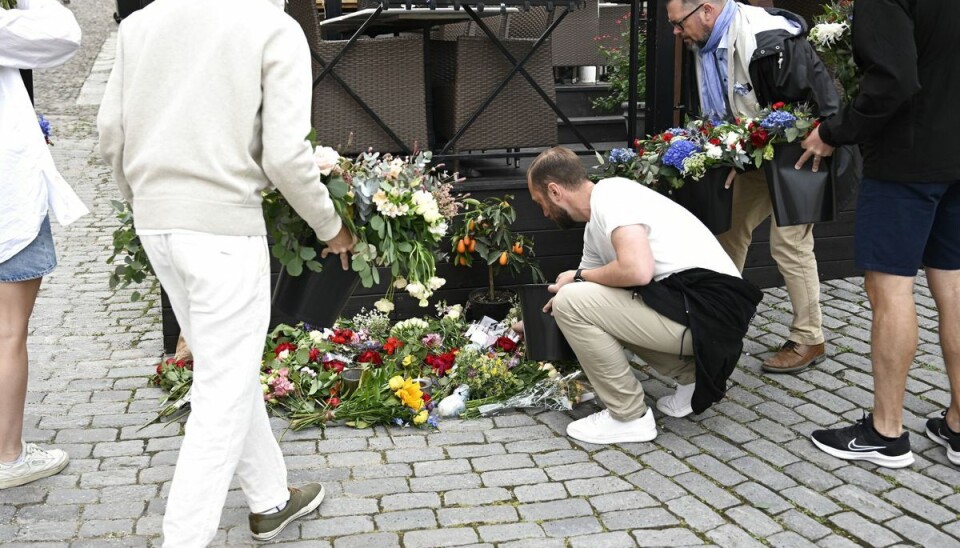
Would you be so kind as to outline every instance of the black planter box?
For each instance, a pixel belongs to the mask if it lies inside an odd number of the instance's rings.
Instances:
[[[799,143],[783,143],[774,145],[774,159],[763,163],[777,227],[810,224],[834,220],[835,213],[833,177],[831,173],[832,158],[826,157],[822,159],[819,171],[813,172],[811,159],[799,171],[794,166],[804,152]]]
[[[730,229],[733,198],[732,189],[724,188],[725,181],[730,172],[730,167],[710,168],[700,180],[685,179],[682,187],[673,191],[673,199],[697,217],[714,234],[720,234]]]

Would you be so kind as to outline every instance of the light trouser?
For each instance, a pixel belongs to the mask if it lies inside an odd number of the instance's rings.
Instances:
[[[226,236],[178,233],[140,236],[157,277],[167,293],[184,336],[193,353],[195,365],[191,396],[191,411],[168,498],[163,524],[164,548],[204,547],[214,539],[232,478],[236,472],[251,511],[261,513],[288,500],[286,465],[269,423],[259,379],[260,364],[270,317],[269,260],[265,237]]]
[[[822,318],[819,300],[820,288],[817,261],[814,252],[813,224],[779,227],[771,218],[770,233],[770,251],[784,280],[793,310],[793,316],[789,339],[799,344],[812,345],[823,343]],[[754,170],[737,176],[733,185],[733,203],[731,229],[716,236],[719,242],[742,273],[754,229],[772,214],[772,204],[763,170]]]
[[[577,282],[564,285],[553,300],[553,312],[558,325],[576,355],[594,390],[614,418],[623,421],[641,418],[647,412],[642,385],[634,375],[623,349],[629,349],[664,376],[675,379],[679,384],[689,384],[695,381],[695,367],[693,359],[692,338],[687,328],[657,313],[643,302],[639,296],[634,298],[630,289],[609,287],[589,282]]]

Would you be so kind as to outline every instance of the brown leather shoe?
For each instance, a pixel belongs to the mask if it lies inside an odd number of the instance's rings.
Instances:
[[[825,358],[825,347],[823,343],[812,345],[799,344],[788,340],[778,352],[763,362],[762,370],[771,373],[789,373],[801,371],[811,365],[821,363]]]

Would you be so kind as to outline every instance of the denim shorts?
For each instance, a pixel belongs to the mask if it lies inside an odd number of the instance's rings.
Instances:
[[[51,231],[49,217],[43,221],[38,235],[30,244],[8,260],[0,264],[0,282],[18,282],[40,278],[51,272],[58,264]]]
[[[960,270],[960,181],[928,183],[901,183],[864,178],[859,191],[855,223],[855,265],[860,269],[902,276],[915,276],[920,266],[946,270]]]

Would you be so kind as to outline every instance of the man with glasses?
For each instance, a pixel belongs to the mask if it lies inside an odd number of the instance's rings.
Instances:
[[[757,116],[762,108],[779,101],[810,103],[821,118],[831,116],[839,110],[839,98],[829,74],[805,36],[808,28],[803,18],[784,10],[746,5],[730,0],[667,0],[666,11],[675,32],[694,53],[697,82],[688,101],[691,111],[719,119]],[[784,279],[793,310],[793,319],[787,341],[778,352],[763,362],[762,369],[772,373],[796,372],[825,359],[818,271],[814,250],[813,225],[779,227],[771,223],[770,250]],[[754,170],[737,176],[733,182],[732,229],[716,237],[742,272],[754,229],[772,214],[772,205],[763,170]]]

